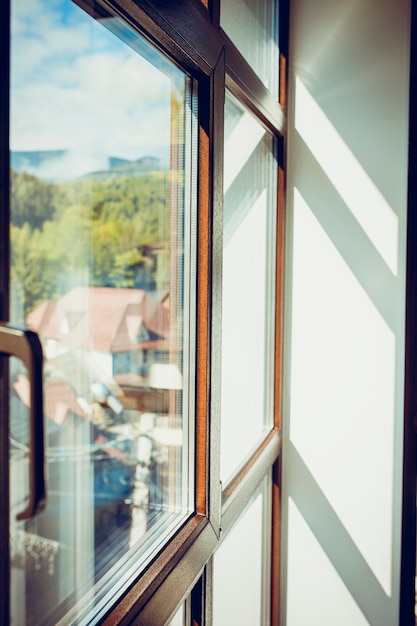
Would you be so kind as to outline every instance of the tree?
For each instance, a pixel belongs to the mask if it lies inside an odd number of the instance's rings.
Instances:
[[[16,172],[12,169],[11,174],[11,206],[12,224],[18,226],[23,226],[23,224],[29,224],[33,229],[41,227],[44,221],[51,218],[55,210],[54,203],[54,186],[41,180],[25,172]]]
[[[113,174],[88,177],[54,185],[23,172],[12,172],[12,285],[15,307],[25,315],[43,301],[61,295],[77,284],[88,284],[98,286],[115,286],[129,288],[140,286],[152,290],[168,284],[171,217],[169,198],[170,184],[169,173],[160,172],[137,176],[117,176]],[[142,251],[157,244],[158,262],[153,251],[149,254]]]

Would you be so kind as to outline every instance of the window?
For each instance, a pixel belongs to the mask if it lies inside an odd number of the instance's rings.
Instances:
[[[49,494],[46,509],[32,520],[11,523],[12,620],[21,623],[52,623],[72,611],[83,614],[85,591],[93,586],[104,602],[115,587],[115,570],[128,581],[131,570],[140,571],[194,509],[193,494],[193,381],[195,334],[195,308],[192,304],[195,287],[195,165],[196,102],[192,80],[117,16],[103,10],[92,15],[68,0],[53,5],[41,1],[36,15],[30,2],[12,2],[11,65],[11,319],[35,329],[45,346],[44,393]],[[11,370],[11,512],[13,521],[20,508],[28,453],[27,434],[20,427],[24,407],[28,405],[26,372],[14,361]]]
[[[264,84],[275,97],[278,93],[278,74],[277,70],[278,64],[278,7],[276,3],[265,0],[259,0],[255,2],[248,2],[244,0],[223,0],[220,4],[221,17],[220,22],[221,26]]]
[[[221,436],[221,479],[226,482],[256,445],[273,426],[274,352],[275,241],[276,226],[277,170],[274,137],[227,91],[225,105],[223,240],[222,325]]]
[[[213,558],[213,624],[237,623],[242,624],[271,624],[271,608],[268,604],[270,580],[270,517],[270,507],[271,491],[270,476],[267,475],[224,541],[220,545]]]
[[[10,547],[11,577],[10,612],[13,623],[65,623],[222,624],[243,589],[254,589],[244,613],[249,625],[277,624],[280,419],[280,383],[283,220],[283,170],[284,108],[278,100],[278,83],[285,85],[285,72],[279,71],[278,28],[284,30],[285,20],[278,21],[278,3],[253,3],[259,9],[241,11],[233,24],[237,4],[184,0],[178,5],[106,0],[11,0],[10,145],[10,278],[5,270],[0,279],[11,305],[1,313],[15,323],[25,323],[40,334],[44,353],[44,413],[49,494],[45,510],[29,520],[15,521],[27,491],[29,447],[27,430],[28,376],[21,363],[13,359],[10,366]],[[245,30],[254,31],[254,42],[245,47]],[[224,593],[233,603],[225,608]]]

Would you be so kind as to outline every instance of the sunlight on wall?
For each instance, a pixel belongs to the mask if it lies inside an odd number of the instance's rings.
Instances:
[[[369,622],[360,610],[329,559],[326,555],[293,501],[290,499],[289,510],[289,527],[290,531],[289,544],[289,560],[288,577],[290,586],[297,585],[303,601],[290,606],[288,613],[288,623],[296,625],[310,624],[315,626],[321,624],[333,624],[339,626],[368,626]],[[323,586],[333,591],[328,595],[325,603],[321,602]],[[300,550],[309,555],[309,559],[301,560],[296,556]],[[316,576],[317,563],[320,563],[321,577]]]
[[[392,626],[398,623],[400,591],[405,305],[409,59],[409,0],[363,0],[346,3],[342,0],[291,0],[291,13],[288,130],[285,339],[282,498],[283,519],[282,584],[284,589],[280,619],[283,626],[313,625],[318,626]]]
[[[294,189],[294,239],[291,410],[290,438],[351,537],[388,594],[391,588],[391,569],[393,428],[395,388],[395,336],[322,227],[299,192]],[[328,444],[324,448],[321,444],[324,436]]]
[[[390,269],[396,276],[398,269],[398,217],[378,189],[307,89],[299,77],[295,78],[295,127],[330,180]]]

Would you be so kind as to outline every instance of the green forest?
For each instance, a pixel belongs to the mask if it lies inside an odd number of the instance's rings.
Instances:
[[[12,213],[11,236],[11,274],[15,310],[23,316],[46,300],[56,298],[77,285],[105,286],[162,290],[168,286],[170,221],[170,172],[150,172],[134,176],[108,175],[88,176],[66,183],[49,183],[27,173],[11,170],[11,201]]]

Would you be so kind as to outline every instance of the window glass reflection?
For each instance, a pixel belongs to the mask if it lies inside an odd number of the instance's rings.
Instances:
[[[278,3],[272,0],[222,0],[220,4],[221,8],[221,26],[261,80],[274,96],[278,97],[278,53]]]
[[[262,626],[270,623],[270,578],[269,574],[270,554],[270,526],[271,482],[269,474],[263,480],[256,493],[221,544],[213,559],[213,626],[235,623],[244,626]]]
[[[89,15],[71,1],[19,0],[12,1],[11,94],[11,234],[12,322],[25,323],[40,334],[44,351],[44,396],[47,445],[48,500],[46,510],[29,522],[14,521],[24,499],[23,480],[12,479],[11,492],[12,613],[15,624],[54,624],[81,601],[90,588],[101,597],[122,587],[122,572],[144,564],[194,506],[189,497],[192,477],[186,473],[193,455],[188,443],[193,392],[188,383],[193,360],[193,317],[190,313],[193,278],[193,225],[191,221],[191,130],[195,120],[190,82],[187,77],[118,18],[105,13]],[[17,361],[11,365],[12,408],[10,417],[12,478],[27,474],[28,440],[25,412],[29,403],[28,378]]]
[[[224,485],[273,424],[273,383],[275,268],[275,249],[277,169],[274,138],[229,92],[226,97],[225,116],[224,215],[223,224],[223,292],[222,315],[221,474]]]

